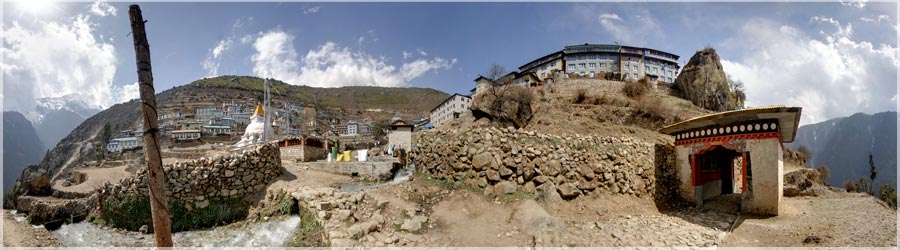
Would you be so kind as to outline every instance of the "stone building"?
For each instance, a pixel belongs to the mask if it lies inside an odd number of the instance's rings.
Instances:
[[[412,143],[412,133],[414,126],[402,120],[398,120],[390,123],[390,130],[388,134],[388,144],[396,147],[400,147],[408,150],[411,149]]]
[[[659,132],[675,136],[675,174],[680,183],[678,192],[682,198],[693,201],[700,207],[705,200],[725,195],[740,195],[741,212],[768,215],[779,215],[783,193],[783,166],[782,143],[792,142],[795,137],[801,113],[801,107],[767,106],[712,114],[691,119],[662,128]]]
[[[232,134],[232,130],[231,126],[221,125],[208,125],[202,127],[202,132],[206,134],[213,135],[230,135]]]
[[[443,123],[453,119],[457,118],[462,114],[468,111],[472,100],[473,99],[469,96],[462,95],[457,93],[449,97],[430,111],[430,120],[433,126],[438,126]]]
[[[282,160],[306,162],[320,160],[325,158],[325,150],[324,145],[321,140],[311,137],[302,138],[296,137],[289,137],[276,142],[280,148],[281,156]]]
[[[201,131],[199,130],[173,130],[171,134],[172,138],[176,139],[177,140],[193,140],[200,139],[201,137]]]
[[[585,44],[565,46],[563,50],[555,52],[532,61],[518,68],[520,72],[533,72],[542,82],[553,77],[555,72],[563,72],[567,75],[577,75],[594,77],[601,72],[608,73],[614,73],[622,75],[623,79],[640,79],[646,77],[663,82],[673,83],[679,69],[678,60],[679,56],[674,54],[654,49],[628,46],[601,44]]]
[[[107,144],[107,152],[119,152],[130,149],[138,148],[142,147],[144,143],[141,137],[127,137],[123,138],[119,138],[113,139]]]
[[[223,116],[223,110],[219,109],[215,107],[205,107],[201,108],[197,108],[196,111],[196,119],[203,121],[207,121],[212,118],[221,117]]]
[[[474,80],[477,86],[470,91],[471,92],[470,96],[474,96],[491,87],[493,83],[494,82],[490,79],[486,77],[480,75]]]

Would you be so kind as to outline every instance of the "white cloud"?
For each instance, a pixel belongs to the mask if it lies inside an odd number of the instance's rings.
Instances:
[[[607,13],[597,16],[597,20],[603,29],[617,41],[638,46],[646,41],[648,36],[658,36],[663,33],[660,27],[648,12],[647,14],[646,10],[643,14],[635,15],[627,20],[614,13]]]
[[[242,36],[240,40],[241,44],[247,44],[253,41],[254,37],[253,35],[249,34]]]
[[[243,44],[247,44],[252,41],[253,36],[249,34],[245,35],[238,39],[238,31],[245,27],[255,19],[252,16],[247,18],[240,18],[236,19],[227,37],[218,41],[214,47],[210,49],[208,55],[201,63],[202,67],[206,70],[208,76],[218,76],[219,74],[218,70],[221,64],[221,59],[226,51],[227,51],[232,47],[236,40]]]
[[[90,11],[94,14],[100,16],[105,16],[110,15],[115,16],[117,11],[117,10],[114,6],[110,5],[104,0],[94,2],[91,6]]]
[[[17,94],[4,96],[4,110],[13,110],[21,112],[33,118],[38,98],[52,98],[68,96],[82,102],[91,108],[104,109],[121,100],[120,94],[113,91],[116,87],[113,83],[117,61],[114,46],[104,40],[99,40],[92,34],[95,24],[91,23],[89,16],[80,15],[71,19],[71,23],[61,23],[45,21],[37,21],[21,24],[15,21],[10,25],[3,27],[3,45],[2,49],[3,61],[3,92]]]
[[[423,50],[419,49],[417,50],[420,55],[422,56],[426,56],[428,55],[427,52],[426,52]]]
[[[866,4],[867,0],[839,0],[842,5],[858,8],[864,8]]]
[[[310,14],[317,13],[320,9],[319,5],[314,7],[308,8],[303,11],[303,14]]]
[[[259,76],[277,79],[292,83],[298,83],[300,76],[298,73],[299,64],[296,51],[293,46],[294,37],[282,31],[274,30],[259,35],[253,46],[256,52],[251,58],[254,64],[253,72]]]
[[[233,42],[231,37],[224,40],[220,40],[214,48],[210,49],[210,55],[202,63],[203,68],[207,71],[208,76],[218,76],[218,69],[220,65],[220,59],[225,51],[229,49]]]
[[[403,64],[401,67],[400,72],[402,73],[404,80],[408,81],[416,78],[422,75],[431,70],[440,69],[450,69],[451,63],[444,59],[438,57],[430,60],[423,59],[419,59],[412,62]]]
[[[810,19],[812,23],[813,22],[822,23],[827,23],[832,25],[835,29],[834,33],[830,35],[825,34],[825,31],[820,31],[820,34],[826,35],[826,39],[836,39],[842,37],[850,38],[852,36],[853,32],[852,24],[849,23],[845,26],[841,26],[840,22],[832,18],[823,16],[815,16]]]
[[[896,109],[896,102],[891,100],[897,93],[896,74],[898,65],[897,48],[889,45],[876,46],[866,41],[854,41],[848,36],[832,37],[822,40],[812,38],[792,27],[778,24],[768,20],[757,19],[748,21],[738,32],[738,36],[731,39],[732,46],[738,46],[749,52],[744,58],[737,60],[722,60],[724,70],[735,78],[744,82],[749,106],[773,105],[780,104],[791,106],[799,106],[803,108],[801,123],[808,124],[842,116],[847,116],[857,112],[873,113]]]
[[[120,103],[129,101],[133,99],[140,99],[139,84],[138,82],[134,82],[134,83],[122,86],[113,86],[112,91],[116,96],[116,103]]]
[[[441,69],[450,69],[456,60],[448,60],[437,57],[430,59],[418,59],[412,62],[403,64],[399,67],[389,64],[384,57],[377,57],[361,51],[353,51],[349,48],[341,48],[336,43],[328,42],[309,52],[300,59],[293,45],[294,36],[279,30],[273,30],[260,34],[253,46],[256,52],[251,58],[254,64],[254,72],[257,76],[274,78],[296,85],[305,85],[319,87],[332,87],[364,85],[369,86],[402,86],[430,71]]]
[[[402,50],[403,59],[407,59],[411,57],[412,55],[413,57],[413,54],[408,52],[404,50],[403,52]]]
[[[880,23],[883,21],[891,22],[890,21],[890,17],[887,15],[882,15],[884,14],[873,17],[875,18],[860,17],[860,20],[864,22],[876,23]]]
[[[604,13],[606,14],[602,14],[598,17],[602,20],[613,20],[622,21],[622,20],[617,14],[611,13]]]

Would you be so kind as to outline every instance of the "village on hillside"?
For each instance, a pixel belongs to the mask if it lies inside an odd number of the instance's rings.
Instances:
[[[517,67],[492,62],[467,62],[480,70],[450,70],[458,58],[415,60],[426,51],[402,52],[403,60],[396,86],[308,86],[277,77],[224,75],[206,77],[172,88],[154,81],[153,74],[166,71],[151,67],[173,63],[149,48],[157,23],[145,21],[154,4],[128,5],[138,76],[138,97],[105,108],[83,121],[44,154],[42,160],[26,165],[3,197],[3,247],[139,247],[263,248],[270,247],[362,248],[489,247],[689,248],[832,247],[897,248],[897,198],[893,166],[876,147],[876,136],[891,137],[881,129],[887,118],[845,118],[860,124],[846,130],[843,120],[824,125],[804,123],[804,117],[819,109],[792,104],[753,105],[746,92],[752,88],[726,72],[726,61],[713,46],[692,45],[690,56],[648,47],[653,43],[586,41],[527,54],[537,56],[516,62]],[[466,81],[453,87],[469,91],[450,93],[403,83],[417,77],[416,62],[447,71],[430,77],[465,75]],[[818,136],[856,146],[856,136],[871,142],[867,158],[857,157],[847,166],[822,163],[820,153],[857,149],[818,145]],[[238,43],[260,50],[273,41],[249,36],[241,41],[235,30],[250,24],[234,23],[228,39],[209,51],[211,59]],[[348,49],[332,50],[332,43],[306,55],[305,60],[315,60],[321,53],[336,51],[342,59],[369,55]],[[290,42],[273,47],[294,52],[293,37],[280,37]],[[356,43],[379,39],[371,29]],[[276,64],[287,67],[298,62],[277,58]],[[318,13],[319,6],[302,10],[304,16]],[[600,20],[623,20],[617,15],[603,14]],[[377,80],[373,77],[354,75],[352,81]],[[257,63],[268,59],[255,53],[249,60]],[[377,58],[372,70],[387,71]],[[15,134],[26,143],[33,132]],[[4,120],[6,128],[27,128]],[[370,70],[342,65],[342,70]]]

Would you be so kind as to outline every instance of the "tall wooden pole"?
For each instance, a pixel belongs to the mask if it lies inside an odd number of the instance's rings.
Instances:
[[[149,184],[151,207],[151,212],[157,247],[172,247],[170,214],[167,208],[164,186],[164,173],[162,168],[158,138],[158,131],[156,103],[151,66],[150,52],[141,11],[139,5],[130,5],[129,12],[135,51],[141,101],[141,109],[143,116],[143,125],[146,130],[143,135],[144,143],[145,159],[148,164]]]

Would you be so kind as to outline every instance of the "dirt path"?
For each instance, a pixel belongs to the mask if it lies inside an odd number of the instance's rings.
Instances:
[[[768,218],[748,218],[743,221],[732,234],[727,237],[724,246],[791,246],[878,247],[897,246],[897,216],[896,211],[882,205],[872,196],[856,193],[836,193],[831,198],[811,197],[785,197],[783,203],[784,208],[779,216]]]
[[[63,179],[55,181],[53,188],[62,191],[82,193],[88,193],[100,187],[104,182],[108,181],[111,183],[116,183],[120,180],[131,175],[126,169],[126,166],[119,166],[121,167],[103,168],[87,168],[74,170],[78,172],[85,174],[85,181],[79,184],[66,187],[62,186]]]
[[[16,221],[10,211],[3,209],[3,247],[60,247],[62,246],[49,231],[43,228],[35,228],[31,225],[23,221]]]

